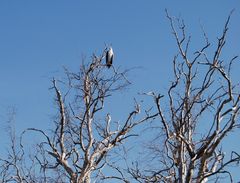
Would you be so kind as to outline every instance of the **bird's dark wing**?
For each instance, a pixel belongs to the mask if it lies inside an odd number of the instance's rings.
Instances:
[[[110,55],[109,50],[106,55],[106,64],[108,68],[110,68],[112,64],[112,55]]]
[[[106,64],[108,64],[109,60],[109,51],[107,51],[106,54]]]

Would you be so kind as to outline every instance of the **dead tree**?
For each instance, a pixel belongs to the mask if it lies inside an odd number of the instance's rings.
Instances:
[[[134,127],[157,116],[159,114],[150,114],[150,110],[140,115],[140,107],[135,101],[135,105],[130,113],[126,115],[126,120],[121,122],[114,121],[114,116],[110,116],[108,108],[104,108],[105,102],[108,99],[116,92],[125,88],[129,85],[129,81],[125,77],[126,72],[120,72],[112,66],[111,69],[107,69],[104,61],[105,52],[99,56],[93,55],[92,60],[89,64],[83,63],[78,72],[71,72],[66,69],[66,73],[67,79],[59,81],[55,79],[52,80],[52,88],[56,96],[55,99],[58,112],[55,122],[55,126],[51,133],[46,132],[42,130],[34,128],[29,128],[23,132],[22,136],[26,139],[28,132],[39,133],[45,140],[37,145],[37,152],[35,159],[40,167],[41,181],[39,178],[37,182],[57,182],[90,183],[91,179],[96,180],[99,176],[104,177],[101,170],[107,166],[108,155],[112,149],[122,144],[128,138],[134,135],[131,132]],[[23,179],[15,182],[28,182]],[[63,86],[61,90],[59,86]],[[115,110],[118,110],[117,105]],[[116,176],[112,178],[118,178]]]
[[[25,151],[25,150],[20,142],[21,141],[16,134],[14,124],[15,112],[14,108],[9,115],[9,119],[7,122],[7,126],[6,131],[8,132],[9,140],[9,145],[6,152],[6,156],[0,158],[0,175],[1,183],[14,182],[26,183],[35,182],[39,182],[38,175],[36,175],[34,170],[35,170],[38,165],[37,166],[37,162],[34,157],[35,156],[31,156],[31,154]]]
[[[229,182],[234,182],[231,174],[226,167],[240,162],[240,155],[236,152],[230,152],[230,155],[226,156],[222,148],[222,143],[228,134],[233,132],[233,130],[239,128],[239,122],[240,98],[239,85],[234,84],[231,75],[232,66],[237,58],[236,56],[227,60],[221,58],[226,39],[231,13],[226,21],[221,36],[218,38],[216,48],[211,56],[207,51],[211,46],[203,29],[205,44],[192,55],[189,54],[191,37],[187,35],[184,22],[169,15],[166,10],[167,17],[170,23],[171,29],[175,39],[178,50],[178,54],[173,59],[173,69],[174,79],[168,89],[166,96],[150,93],[146,94],[153,97],[159,114],[159,122],[161,129],[158,143],[158,152],[155,148],[154,155],[156,160],[154,168],[144,169],[144,171],[138,166],[129,169],[129,172],[137,182],[161,182],[188,183],[192,182],[201,183],[206,182],[212,178],[218,182],[223,175],[229,177]]]

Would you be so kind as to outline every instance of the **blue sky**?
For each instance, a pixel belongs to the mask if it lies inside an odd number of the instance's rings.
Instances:
[[[155,0],[148,1],[140,0],[128,0],[114,1],[110,0],[92,1],[82,0],[76,1],[48,0],[34,1],[27,0],[17,1],[9,0],[0,2],[0,121],[3,126],[0,130],[1,144],[7,141],[4,127],[9,108],[15,107],[17,111],[15,125],[19,131],[29,127],[47,128],[51,122],[51,118],[55,111],[52,92],[48,89],[51,85],[50,79],[54,76],[59,77],[63,74],[62,66],[66,66],[71,69],[77,70],[83,57],[90,59],[92,52],[101,53],[105,45],[111,43],[116,55],[115,64],[123,68],[142,67],[133,71],[129,76],[133,83],[132,88],[126,93],[121,96],[124,100],[115,101],[124,113],[130,109],[123,106],[129,105],[128,98],[134,96],[137,92],[153,90],[161,91],[166,89],[171,77],[171,59],[176,52],[176,48],[164,10],[168,9],[170,14],[183,17],[187,26],[187,31],[191,33],[193,40],[192,47],[196,49],[201,39],[200,21],[204,26],[210,41],[216,41],[216,37],[220,34],[227,16],[231,10],[235,9],[230,25],[227,47],[225,54],[230,57],[240,53],[239,35],[240,29],[240,1],[234,0],[223,1],[215,0],[208,1],[178,0],[167,1]]]

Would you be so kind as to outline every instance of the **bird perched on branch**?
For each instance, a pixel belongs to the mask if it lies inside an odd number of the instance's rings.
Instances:
[[[112,65],[112,61],[113,62],[114,55],[112,47],[110,47],[108,51],[106,53],[106,65],[109,69]]]

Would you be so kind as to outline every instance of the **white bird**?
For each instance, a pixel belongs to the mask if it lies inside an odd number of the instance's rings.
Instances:
[[[106,54],[106,64],[109,69],[112,65],[113,60],[114,56],[113,50],[112,47],[110,47]]]

